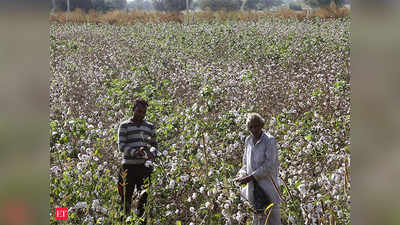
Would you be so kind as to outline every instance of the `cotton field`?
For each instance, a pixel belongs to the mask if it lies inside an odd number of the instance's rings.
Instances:
[[[152,177],[147,212],[149,224],[249,224],[252,219],[251,209],[246,201],[241,200],[239,185],[233,181],[241,165],[245,137],[250,134],[246,128],[246,117],[248,112],[258,112],[267,120],[265,129],[275,137],[279,145],[280,169],[279,175],[283,199],[281,206],[282,224],[350,224],[350,93],[350,19],[308,19],[302,21],[273,18],[256,22],[201,23],[188,25],[175,23],[141,24],[126,26],[99,24],[50,24],[50,119],[49,124],[50,146],[50,224],[60,224],[54,218],[54,207],[68,207],[69,224],[134,224],[140,222],[134,212],[121,223],[117,182],[121,156],[117,147],[117,132],[119,123],[132,115],[132,96],[141,97],[149,101],[146,119],[156,125],[159,150]]]

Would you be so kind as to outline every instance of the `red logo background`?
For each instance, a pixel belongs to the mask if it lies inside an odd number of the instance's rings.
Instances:
[[[66,208],[55,208],[55,219],[58,220],[68,220],[68,209]]]

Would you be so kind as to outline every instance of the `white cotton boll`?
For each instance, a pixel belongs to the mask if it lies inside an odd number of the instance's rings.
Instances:
[[[192,200],[190,196],[187,200],[189,202],[193,201]]]
[[[127,217],[125,222],[129,223],[130,222],[132,221],[132,217],[130,216]]]
[[[83,155],[85,154],[79,153],[78,156],[79,160],[83,161],[81,160],[83,160]]]
[[[97,221],[96,223],[99,224],[103,224],[104,222],[104,217],[100,217]]]
[[[312,223],[312,225],[317,225],[316,221],[318,220],[314,217],[312,219],[311,217]]]
[[[98,199],[95,199],[94,201],[93,199],[92,208],[95,208],[100,205],[100,201]]]
[[[86,178],[91,178],[92,175],[91,171],[87,171],[84,176]]]
[[[182,182],[186,182],[189,178],[189,176],[187,175],[182,175],[181,178]]]
[[[334,182],[337,175],[336,174],[332,174],[331,178],[332,179],[330,180]]]
[[[87,162],[79,162],[77,165],[78,170],[82,171],[81,170],[85,168],[86,168],[87,164]]]
[[[89,215],[87,215],[84,220],[84,222],[88,223],[86,224],[89,225],[93,225],[93,217]]]
[[[220,201],[220,203],[223,199],[223,194],[220,194],[218,197],[218,201]]]
[[[205,188],[204,187],[203,185],[202,188],[201,186],[199,190],[201,194],[202,193],[203,193]]]
[[[229,218],[229,214],[227,210],[225,208],[224,210],[223,208],[222,213],[225,218]]]
[[[308,203],[307,205],[307,209],[310,211],[312,211],[314,207],[312,203]]]
[[[172,172],[173,171],[177,169],[177,163],[172,163],[171,168]]]
[[[147,167],[151,167],[153,164],[153,162],[149,160],[148,159],[145,163],[146,168]]]
[[[108,212],[108,210],[104,207],[99,207],[99,211],[104,214],[107,214]]]
[[[166,211],[165,215],[168,216],[172,214],[172,212],[170,211]]]
[[[51,167],[52,174],[53,172],[56,176],[57,175],[61,172],[61,170],[58,166],[55,166]]]
[[[89,161],[90,160],[90,156],[89,156],[85,154],[83,155],[82,156],[82,161]]]
[[[97,173],[99,171],[102,171],[104,168],[103,164],[100,164],[97,169]]]
[[[289,215],[289,220],[293,225],[295,222],[295,217],[291,215]]]
[[[194,207],[190,207],[190,212],[195,213],[195,208]]]
[[[306,188],[305,184],[301,184],[298,186],[298,190],[299,190],[301,194],[305,194],[306,190]]]
[[[87,208],[88,204],[85,202],[78,202],[74,207],[78,209],[81,208]]]
[[[341,177],[338,175],[336,175],[335,179],[335,183],[340,183]]]
[[[229,209],[229,204],[224,204],[224,208],[227,209]]]
[[[151,154],[152,153],[156,152],[156,148],[155,147],[151,147],[150,150]]]
[[[192,107],[192,110],[195,111],[196,111],[197,107],[198,109],[198,104],[196,103],[194,103]],[[197,124],[196,123],[196,125],[197,125]]]
[[[210,202],[206,202],[205,205],[206,208],[210,208],[208,207],[212,204]]]
[[[193,200],[195,200],[197,196],[197,193],[194,192],[192,195]]]
[[[175,181],[173,180],[171,180],[169,184],[169,188],[172,189],[173,189],[175,185]]]

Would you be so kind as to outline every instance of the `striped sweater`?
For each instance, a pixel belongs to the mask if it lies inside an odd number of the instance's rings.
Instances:
[[[122,164],[144,164],[146,160],[150,157],[149,154],[156,156],[157,146],[155,131],[154,125],[144,120],[139,126],[134,124],[131,119],[130,119],[121,123],[118,130],[118,147],[119,151],[124,152],[123,157]],[[138,156],[134,154],[138,151],[141,151],[139,147],[147,147],[148,151],[145,151],[146,156]]]

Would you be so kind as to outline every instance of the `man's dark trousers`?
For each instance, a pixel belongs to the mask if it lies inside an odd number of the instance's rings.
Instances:
[[[124,208],[124,195],[125,197],[126,216],[130,212],[131,208],[132,197],[135,187],[135,185],[139,194],[143,189],[145,179],[148,178],[150,183],[150,176],[153,169],[147,167],[143,164],[135,165],[123,164],[119,174],[118,188],[121,199],[121,204]],[[147,192],[140,196],[138,204],[138,216],[141,217],[144,212],[144,205],[146,204],[148,195]],[[124,194],[124,190],[121,184],[124,183],[121,175],[124,170],[127,170],[127,174],[125,182],[126,183],[125,190],[125,196]]]

